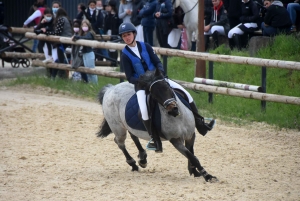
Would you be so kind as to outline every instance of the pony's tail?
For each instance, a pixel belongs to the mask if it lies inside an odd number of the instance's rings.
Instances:
[[[111,129],[108,123],[105,118],[104,118],[101,125],[100,124],[100,129],[98,133],[96,133],[96,136],[101,138],[105,138],[106,137],[110,134],[112,133]]]
[[[99,132],[96,133],[96,136],[99,137],[103,138],[108,136],[111,132],[112,133],[111,129],[108,123],[105,118],[104,118],[101,125],[100,124],[100,128]],[[102,105],[105,92],[111,87],[113,87],[113,85],[112,84],[108,84],[106,85],[102,88],[98,94],[98,99],[100,104]]]
[[[101,105],[102,105],[105,92],[111,87],[113,87],[113,85],[112,84],[108,84],[106,85],[102,88],[98,94],[98,99]]]

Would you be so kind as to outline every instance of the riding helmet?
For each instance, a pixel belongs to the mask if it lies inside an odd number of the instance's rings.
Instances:
[[[133,32],[137,32],[135,27],[132,23],[128,22],[124,22],[126,23],[122,23],[119,27],[119,35],[124,34],[122,33]]]

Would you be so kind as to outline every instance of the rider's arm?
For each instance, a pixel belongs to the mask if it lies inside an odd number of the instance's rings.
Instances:
[[[132,63],[128,56],[124,54],[122,54],[121,60],[121,64],[123,67],[125,71],[126,77],[128,81],[129,82],[133,84],[136,84],[138,79],[139,78],[134,77],[134,70],[132,66]]]
[[[153,49],[149,44],[145,43],[147,51],[150,57],[150,59],[154,66],[158,69],[163,72],[164,76],[165,74],[164,69],[162,64],[159,58],[158,57],[155,53]]]
[[[24,23],[25,26],[26,24],[26,26],[31,22],[37,18],[42,16],[42,14],[40,10],[36,10]]]

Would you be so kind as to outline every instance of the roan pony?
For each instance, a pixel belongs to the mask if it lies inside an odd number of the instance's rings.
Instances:
[[[201,165],[194,153],[193,149],[195,138],[195,124],[193,114],[180,100],[174,93],[160,71],[156,70],[157,71],[148,71],[139,78],[139,84],[146,88],[146,92],[150,94],[158,103],[161,116],[161,128],[160,135],[162,139],[170,141],[175,148],[188,159],[188,172],[195,177],[203,176],[207,182],[218,182],[217,178],[207,173],[205,169]],[[138,171],[138,167],[135,160],[130,155],[126,149],[125,145],[125,141],[128,131],[139,151],[138,157],[139,159],[138,163],[144,169],[147,165],[147,155],[145,150],[141,145],[139,138],[146,140],[150,140],[149,134],[144,131],[134,129],[128,126],[125,119],[125,108],[128,101],[135,93],[133,85],[127,82],[123,82],[115,86],[111,85],[104,86],[99,93],[98,97],[103,109],[104,119],[100,127],[100,131],[97,133],[97,137],[107,137],[112,131],[115,135],[114,141],[122,151],[126,158],[126,162],[132,167],[132,171]]]

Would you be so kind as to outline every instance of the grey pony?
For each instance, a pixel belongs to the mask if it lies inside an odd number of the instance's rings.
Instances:
[[[134,87],[135,86],[127,82],[123,82],[114,86],[112,85],[107,85],[102,88],[99,94],[99,100],[102,105],[104,115],[104,119],[100,128],[100,130],[97,134],[98,137],[106,137],[109,133],[113,132],[115,135],[114,141],[123,152],[126,158],[126,162],[132,167],[132,171],[138,171],[138,167],[135,160],[128,153],[125,146],[125,142],[128,131],[139,151],[139,165],[144,169],[147,165],[147,155],[145,150],[141,145],[139,139],[150,140],[149,134],[145,131],[137,130],[128,126],[125,119],[125,108],[128,101],[135,93]],[[161,113],[161,126],[162,132],[166,139],[161,139],[170,141],[176,149],[188,159],[188,168],[190,175],[194,173],[194,177],[198,177],[203,176],[206,181],[213,182],[218,182],[217,178],[207,173],[205,169],[201,165],[194,153],[193,147],[195,139],[195,120],[192,112],[177,98],[177,104],[180,114],[179,116],[175,117],[169,115],[164,107],[159,104],[159,108]]]

